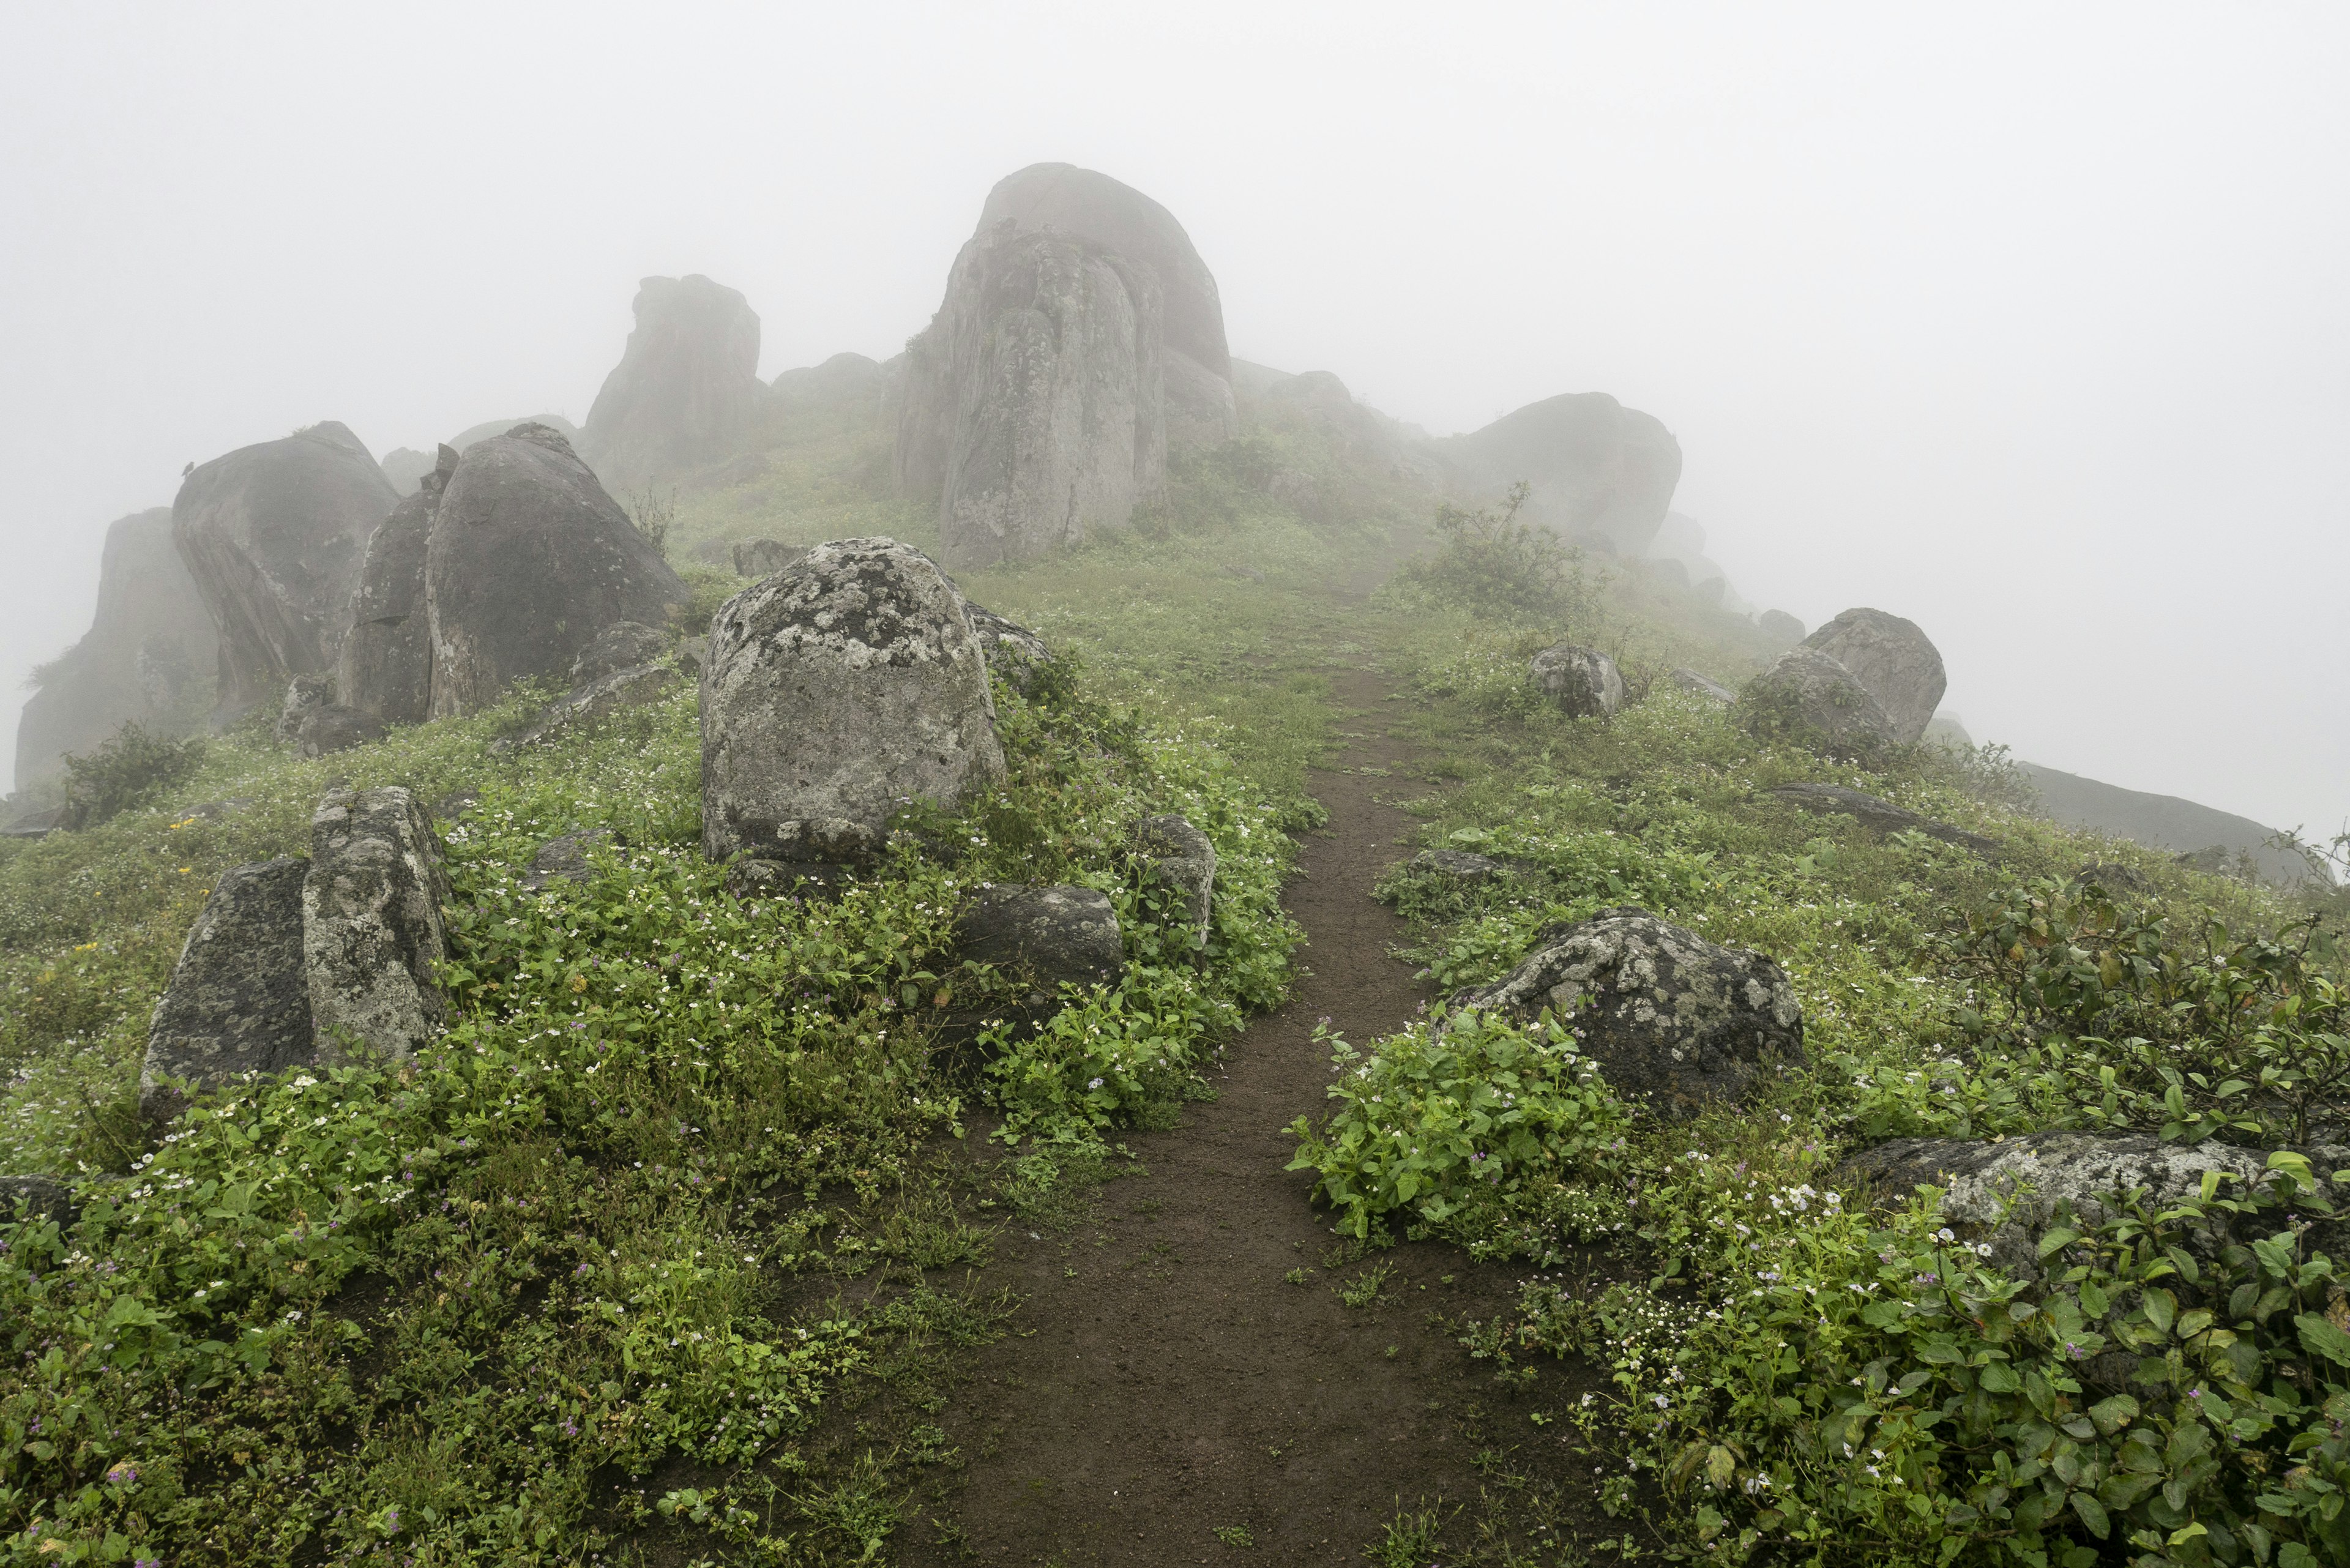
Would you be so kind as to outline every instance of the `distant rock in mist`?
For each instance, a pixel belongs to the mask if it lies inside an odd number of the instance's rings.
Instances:
[[[436,463],[433,454],[401,446],[387,452],[379,462],[387,479],[400,495],[405,496],[414,493],[425,475],[432,472]]]
[[[60,773],[66,753],[88,754],[128,721],[160,732],[181,732],[200,721],[217,660],[216,634],[195,582],[174,547],[171,508],[162,506],[124,517],[108,526],[102,553],[97,609],[90,628],[72,648],[37,671],[37,684],[22,709],[16,742],[15,786],[20,790]]]
[[[771,400],[824,404],[833,404],[883,395],[901,361],[894,358],[888,366],[858,353],[845,352],[834,355],[817,366],[791,369],[779,373],[766,389]]]
[[[1976,743],[1958,714],[1939,710],[1925,730],[1923,738],[1926,742],[1953,748],[1970,748]]]
[[[1566,539],[1630,556],[1645,555],[1662,526],[1683,466],[1679,442],[1656,417],[1625,407],[1605,392],[1559,395],[1522,408],[1478,431],[1431,443],[1469,488],[1492,494],[1523,479],[1532,487],[1522,515],[1554,529]]]
[[[618,366],[609,373],[588,414],[577,448],[608,486],[621,491],[639,488],[736,455],[749,437],[764,388],[756,376],[762,324],[743,294],[700,275],[642,278],[633,306],[636,324]]]
[[[1876,608],[1847,608],[1804,639],[1804,646],[1831,656],[1844,665],[1882,707],[1891,726],[1889,738],[1897,744],[1911,744],[1921,739],[1948,686],[1940,653],[1917,623]]]
[[[2249,857],[2262,877],[2279,884],[2299,883],[2312,877],[2312,868],[2296,856],[2265,844],[2277,831],[2247,818],[2177,797],[2124,788],[2035,763],[2020,764],[2037,788],[2044,815],[2061,825],[2098,830],[2149,847],[2189,854],[2214,848]]]
[[[260,704],[276,704],[294,676],[328,674],[335,663],[348,619],[349,597],[370,535],[399,501],[398,494],[364,444],[345,426],[329,421],[277,441],[244,447],[195,468],[183,482],[172,509],[173,539],[218,631],[217,722],[229,722]]]

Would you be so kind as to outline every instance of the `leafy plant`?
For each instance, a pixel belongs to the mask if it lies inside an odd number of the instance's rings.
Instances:
[[[1595,601],[1579,551],[1566,545],[1552,531],[1520,519],[1532,488],[1523,480],[1512,485],[1498,508],[1465,508],[1448,502],[1439,505],[1432,524],[1440,544],[1432,555],[1409,564],[1396,580],[1438,603],[1465,609],[1547,622],[1573,619],[1588,612]]]
[[[62,759],[68,775],[64,826],[81,830],[106,823],[122,813],[151,803],[193,778],[203,766],[207,744],[202,737],[173,739],[151,733],[135,722],[129,722],[88,755],[68,754]]]

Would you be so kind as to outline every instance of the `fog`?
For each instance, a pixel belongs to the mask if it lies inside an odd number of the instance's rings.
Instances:
[[[639,276],[701,271],[745,292],[764,321],[763,375],[851,349],[885,358],[926,322],[991,183],[1040,159],[1097,167],[1170,207],[1218,276],[1234,354],[1290,370],[1333,369],[1366,401],[1443,434],[1556,392],[1603,389],[1667,422],[1687,459],[1676,508],[1700,520],[1739,593],[1816,624],[1850,604],[1878,605],[1922,623],[1950,666],[1947,710],[2033,761],[2319,833],[2350,817],[2350,12],[2339,7],[1632,6],[1406,7],[11,7],[0,27],[14,70],[0,109],[0,780],[26,672],[88,626],[104,524],[172,498],[182,465],[327,418],[344,421],[380,455],[496,416],[585,411],[621,347]]]

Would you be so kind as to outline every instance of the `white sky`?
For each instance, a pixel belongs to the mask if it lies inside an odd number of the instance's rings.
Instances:
[[[103,524],[172,497],[182,463],[334,417],[382,453],[484,420],[550,410],[580,418],[619,350],[638,276],[701,270],[744,291],[765,321],[765,374],[848,348],[884,358],[926,321],[991,182],[1038,159],[1096,166],[1159,198],[1183,221],[1221,283],[1235,353],[1289,369],[1329,369],[1381,408],[1443,433],[1556,392],[1604,389],[1666,421],[1688,459],[1680,496],[1743,595],[1814,623],[1864,602],[1918,619],[1950,666],[1950,709],[2034,761],[2318,831],[2350,813],[2350,9],[2337,5],[1267,5],[11,6],[0,12],[0,780],[23,671],[87,627]]]

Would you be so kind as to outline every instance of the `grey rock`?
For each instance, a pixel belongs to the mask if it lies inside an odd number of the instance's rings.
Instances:
[[[638,669],[657,662],[667,649],[668,639],[661,629],[635,621],[620,621],[602,628],[574,661],[568,673],[576,688],[623,670]]]
[[[435,455],[414,449],[400,447],[387,452],[380,461],[380,466],[395,491],[404,498],[416,493],[424,477],[434,471]]]
[[[189,934],[164,994],[154,1010],[140,1085],[140,1117],[155,1136],[185,1107],[183,1085],[197,1090],[213,1088],[245,1072],[274,1074],[315,1061],[315,1031],[304,950],[303,889],[308,861],[291,857],[231,868],[220,876]]]
[[[696,677],[708,658],[709,645],[707,636],[692,636],[681,639],[677,651],[678,669],[688,677]]]
[[[429,717],[432,647],[424,584],[430,535],[439,497],[439,487],[428,485],[402,500],[371,535],[352,599],[349,628],[342,639],[337,668],[337,690],[343,703],[388,723],[412,725]],[[425,477],[437,478],[442,471],[433,469]]]
[[[480,441],[504,435],[519,425],[535,424],[554,431],[577,452],[584,445],[584,431],[558,414],[542,413],[524,418],[508,418],[486,421],[469,427],[455,436],[442,447],[442,464],[452,470],[454,465],[447,455],[452,452],[460,456]]]
[[[1414,872],[1471,885],[1485,883],[1504,877],[1510,869],[1507,864],[1498,859],[1467,851],[1437,848],[1421,851],[1409,862],[1408,868]]]
[[[172,509],[174,542],[219,633],[216,722],[225,722],[276,698],[295,676],[328,674],[336,662],[369,538],[400,499],[363,444],[345,426],[329,421],[281,440],[243,448],[195,468],[183,481]]]
[[[1492,493],[1523,479],[1532,486],[1522,515],[1546,525],[1572,542],[1602,543],[1617,555],[1643,555],[1663,524],[1681,472],[1682,457],[1677,440],[1655,417],[1623,406],[1605,392],[1560,395],[1523,408],[1480,430],[1434,443],[1439,453],[1456,467],[1471,488]]]
[[[780,372],[769,386],[770,397],[779,401],[829,406],[876,400],[885,393],[893,376],[890,369],[861,354],[845,352],[832,356],[816,366],[796,368]]]
[[[608,829],[594,829],[552,838],[537,847],[530,867],[520,884],[526,891],[538,892],[557,881],[584,882],[594,871],[588,854],[593,847],[611,843],[613,836]]]
[[[406,788],[394,786],[364,791],[333,790],[323,797],[312,818],[312,861],[303,891],[303,949],[312,1017],[329,1054],[358,1045],[398,1061],[432,1038],[447,1020],[447,1005],[434,971],[447,952],[442,911],[452,896],[437,838],[424,809]]]
[[[1146,818],[1139,825],[1137,845],[1139,854],[1154,865],[1160,878],[1177,891],[1184,921],[1203,942],[1209,931],[1212,911],[1217,853],[1210,837],[1180,815],[1168,814]]]
[[[600,631],[620,620],[659,625],[689,597],[681,583],[556,431],[544,425],[523,425],[470,446],[458,462],[433,520],[427,556],[426,596],[432,640],[432,714],[437,718],[475,711],[493,703],[511,682],[525,677],[562,677]]]
[[[1807,782],[1778,785],[1768,792],[1769,796],[1815,814],[1848,815],[1877,833],[1920,832],[1937,839],[1990,857],[1997,855],[1999,846],[1991,839],[1841,785]]]
[[[1788,651],[1746,686],[1736,702],[1740,720],[1750,732],[1762,738],[1788,740],[1834,757],[1867,756],[1893,742],[1896,728],[1877,701],[1837,659],[1813,648],[1798,647]]]
[[[37,840],[63,828],[68,814],[66,805],[21,810],[0,826],[0,837]]]
[[[1939,744],[1948,749],[1960,751],[1971,749],[1975,743],[1970,733],[1955,714],[1938,711],[1927,726],[1922,738],[1928,742]]]
[[[46,1219],[57,1224],[62,1229],[70,1228],[80,1217],[80,1206],[70,1185],[44,1174],[0,1175],[0,1225],[15,1221],[21,1212],[25,1219]]]
[[[275,738],[282,744],[293,744],[297,742],[304,724],[312,713],[331,704],[335,701],[336,686],[332,676],[296,676],[287,686],[274,729]]]
[[[1802,642],[1805,635],[1804,622],[1781,609],[1764,610],[1757,618],[1757,627],[1773,640],[1783,646],[1791,647]]]
[[[980,642],[990,670],[1024,698],[1033,698],[1055,659],[1047,643],[1031,629],[966,600],[963,607],[974,634]]]
[[[762,578],[785,569],[807,554],[805,546],[788,545],[773,539],[754,539],[733,545],[731,559],[736,575],[753,578]]]
[[[983,650],[952,583],[930,557],[894,540],[876,536],[820,544],[801,561],[735,596],[712,618],[709,657],[701,672],[704,850],[714,860],[745,853],[768,858],[831,860],[878,847],[891,815],[910,799],[958,806],[968,790],[992,783],[1004,773]]]
[[[679,670],[660,664],[616,670],[576,688],[554,703],[513,742],[496,742],[494,749],[508,750],[541,742],[556,734],[575,732],[628,709],[665,700],[682,681]]]
[[[1735,701],[1735,693],[1727,687],[1697,670],[1679,666],[1669,672],[1669,679],[1677,686],[1698,696],[1723,705],[1729,705]]]
[[[1113,983],[1124,968],[1124,949],[1116,913],[1107,895],[1080,886],[983,885],[958,923],[958,954],[962,960],[994,965],[1022,973],[1049,997],[1065,982],[1083,986]]]
[[[619,363],[608,376],[587,418],[581,446],[601,477],[616,489],[633,490],[733,456],[747,440],[764,389],[756,375],[761,321],[741,293],[697,274],[679,278],[644,277],[633,305],[635,324]]]
[[[1716,945],[1636,908],[1617,908],[1578,924],[1552,927],[1536,937],[1537,949],[1503,981],[1455,993],[1452,1006],[1495,1011],[1528,1022],[1546,1009],[1572,1028],[1615,1092],[1670,1119],[1686,1118],[1713,1102],[1739,1099],[1772,1068],[1803,1063],[1803,1014],[1793,987],[1775,961],[1759,953]]]
[[[1607,717],[1620,711],[1625,701],[1625,684],[1614,659],[1599,650],[1562,642],[1542,651],[1532,659],[1529,671],[1537,685],[1561,711],[1572,717]]]
[[[88,754],[129,722],[154,733],[181,734],[198,724],[207,706],[218,655],[215,629],[194,579],[174,547],[171,509],[158,508],[120,518],[107,528],[101,557],[97,608],[89,628],[71,649],[39,669],[18,721],[14,779],[18,791],[62,774],[65,754]]]
[[[1840,662],[1878,702],[1891,722],[1891,739],[1898,744],[1915,744],[1923,735],[1948,686],[1942,661],[1933,644],[1914,622],[1879,610],[1859,607],[1843,612],[1806,638],[1803,645],[1831,656]]]
[[[294,740],[302,756],[313,758],[342,752],[380,738],[384,726],[373,715],[338,704],[329,703],[309,709],[304,715]]]
[[[1162,404],[1167,449],[1177,452],[1211,446],[1231,440],[1239,429],[1235,396],[1229,381],[1170,346],[1163,348],[1160,359],[1162,378]]]

